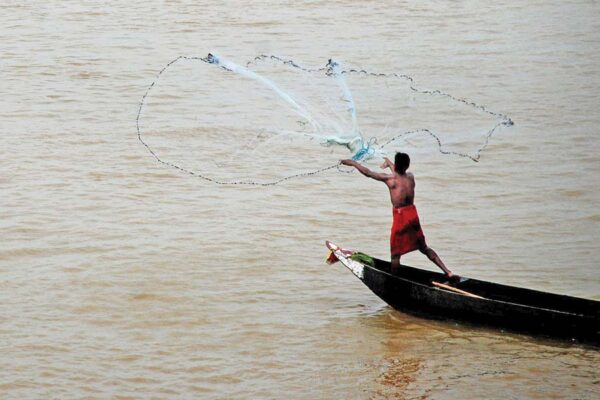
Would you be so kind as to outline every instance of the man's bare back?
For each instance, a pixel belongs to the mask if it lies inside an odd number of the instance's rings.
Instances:
[[[406,171],[411,161],[406,154],[400,153],[404,155],[408,161],[404,168],[399,171],[394,164],[387,157],[381,167],[383,169],[389,168],[393,173],[381,173],[375,172],[355,161],[350,159],[341,161],[342,165],[352,166],[356,168],[360,173],[368,177],[385,183],[389,190],[391,202],[394,208],[398,209],[409,206],[414,205],[415,189],[415,179],[413,174]],[[428,247],[422,235],[417,248],[430,259],[434,263],[450,278],[457,277],[447,268],[434,250]],[[400,267],[400,255],[392,253],[391,261],[393,269]]]
[[[406,172],[402,175],[397,173],[394,169],[394,166],[389,159],[386,158],[382,168],[386,168],[389,167],[393,172],[385,182],[388,187],[392,204],[395,208],[399,208],[414,204],[414,197],[415,181],[414,176],[411,172]]]

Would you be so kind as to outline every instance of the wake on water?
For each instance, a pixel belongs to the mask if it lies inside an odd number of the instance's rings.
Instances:
[[[293,178],[313,175],[330,170],[347,171],[340,168],[339,159],[350,157],[360,162],[377,161],[399,149],[410,148],[410,153],[425,153],[433,149],[442,154],[478,161],[494,133],[502,126],[512,126],[512,121],[507,115],[491,111],[484,106],[441,91],[420,89],[410,76],[396,73],[375,73],[364,70],[344,69],[338,61],[330,60],[321,68],[306,68],[292,60],[286,60],[276,56],[260,55],[243,66],[209,53],[207,57],[178,57],[166,65],[147,89],[140,103],[136,124],[138,139],[158,162],[186,173],[217,184],[260,185],[274,185]],[[359,124],[357,109],[361,111]]]

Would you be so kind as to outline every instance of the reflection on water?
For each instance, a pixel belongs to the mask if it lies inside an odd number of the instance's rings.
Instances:
[[[422,368],[422,362],[417,358],[408,358],[404,359],[395,358],[387,360],[384,367],[386,369],[378,376],[377,383],[382,386],[375,391],[376,396],[373,397],[401,399],[406,398],[406,390],[409,384],[415,381],[418,374]]]
[[[462,397],[467,393],[474,398],[562,398],[566,392],[574,398],[593,398],[598,395],[600,381],[596,367],[600,361],[600,354],[596,348],[502,332],[485,328],[467,327],[448,321],[434,321],[412,317],[394,310],[390,307],[384,307],[368,316],[362,315],[362,322],[381,334],[381,352],[378,367],[382,372],[374,382],[372,391],[378,396],[394,396],[401,398],[451,398]],[[551,375],[552,385],[543,385]],[[571,373],[577,369],[576,377]]]

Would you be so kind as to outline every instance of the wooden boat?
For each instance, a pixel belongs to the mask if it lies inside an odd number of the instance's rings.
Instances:
[[[521,332],[600,345],[600,301],[572,297],[465,278],[456,283],[448,283],[445,274],[404,266],[392,274],[390,262],[373,258],[372,262],[355,260],[351,258],[352,251],[346,250],[330,242],[325,242],[332,254],[330,258],[337,259],[378,296],[392,307],[403,312],[439,319],[449,319],[511,330]]]

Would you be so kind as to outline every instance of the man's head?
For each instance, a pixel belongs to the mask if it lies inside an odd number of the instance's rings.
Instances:
[[[404,174],[409,167],[410,165],[410,158],[407,153],[397,152],[395,156],[395,161],[394,163],[396,172],[401,175]]]

